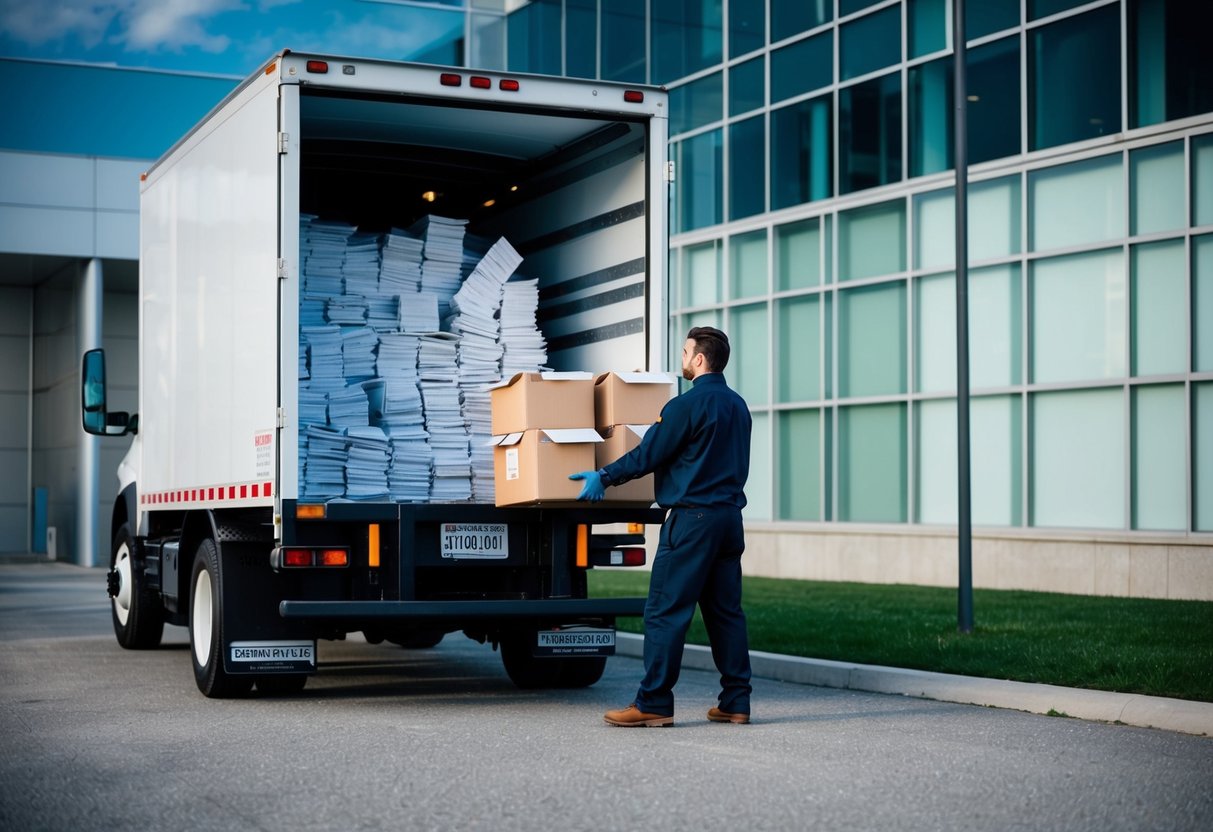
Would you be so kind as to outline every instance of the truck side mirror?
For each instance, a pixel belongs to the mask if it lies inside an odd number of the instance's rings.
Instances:
[[[137,431],[137,418],[125,412],[107,412],[107,392],[104,350],[94,349],[86,352],[83,357],[82,372],[82,425],[85,432],[94,435],[123,435]]]

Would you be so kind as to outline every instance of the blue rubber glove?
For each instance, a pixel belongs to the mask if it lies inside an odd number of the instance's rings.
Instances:
[[[591,470],[568,475],[570,480],[584,480],[585,482],[577,500],[601,501],[605,495],[605,487],[598,472]]]

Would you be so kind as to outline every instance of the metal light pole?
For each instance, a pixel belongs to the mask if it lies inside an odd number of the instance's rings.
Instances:
[[[959,554],[958,627],[961,633],[969,633],[973,630],[971,547],[970,421],[968,309],[967,224],[967,116],[966,55],[964,0],[953,1],[954,84],[955,247],[957,366],[958,490],[958,540]]]

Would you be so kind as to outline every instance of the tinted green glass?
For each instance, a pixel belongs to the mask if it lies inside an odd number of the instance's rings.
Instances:
[[[776,271],[776,289],[780,291],[812,287],[820,283],[820,252],[821,237],[819,219],[814,218],[775,227]]]
[[[601,77],[607,80],[636,83],[644,83],[647,79],[645,56],[645,39],[642,34],[646,29],[646,0],[613,0],[601,5]]]
[[[729,219],[737,219],[762,213],[766,206],[765,116],[759,115],[746,120],[731,124],[729,128],[730,187],[729,194]]]
[[[778,358],[777,399],[781,402],[815,401],[821,398],[821,335],[820,296],[810,295],[777,300],[778,348],[776,354]]]
[[[798,0],[770,0],[771,42],[777,42],[822,24],[832,19],[833,4],[829,2]]]
[[[945,0],[907,0],[908,39],[909,57],[914,58],[947,48],[949,43],[951,20],[949,12],[951,4]]]
[[[973,523],[980,525],[1014,526],[1021,522],[1021,410],[1019,396],[974,397],[970,404],[971,438],[971,508]],[[957,516],[957,405],[955,399],[924,400],[915,406],[916,454],[916,515],[918,522],[932,524],[955,524]]]
[[[562,9],[560,0],[537,0],[511,13],[507,18],[508,34],[508,66],[510,71],[560,75],[562,71]]]
[[[899,199],[839,213],[839,281],[848,281],[905,271],[906,265],[906,225],[904,201]]]
[[[729,314],[729,326],[728,333],[732,349],[728,371],[728,376],[738,393],[752,406],[767,404],[769,400],[768,387],[770,372],[771,330],[766,302],[730,309]]]
[[[767,246],[767,235],[764,229],[743,234],[735,235],[729,239],[729,254],[731,298],[737,299],[766,294],[768,289]]]
[[[817,410],[780,411],[777,415],[779,426],[779,484],[779,520],[821,521],[821,412]]]
[[[1186,508],[1185,396],[1183,384],[1138,386],[1132,389],[1133,448],[1132,497],[1133,527],[1139,529],[1183,530],[1187,527]]]
[[[1184,243],[1182,239],[1135,246],[1132,250],[1132,323],[1133,376],[1167,373],[1180,373],[1184,371],[1187,357],[1187,322],[1185,312],[1185,262]]]
[[[902,177],[901,156],[901,93],[900,74],[896,72],[839,91],[839,191],[843,194],[900,181]]]
[[[685,231],[720,223],[722,219],[722,179],[723,175],[721,130],[717,129],[674,144],[674,156],[678,173],[676,184],[677,218],[676,231]]]
[[[1130,176],[1131,234],[1141,234],[1179,229],[1186,225],[1184,202],[1181,197],[1184,187],[1184,162],[1183,143],[1178,141],[1130,152]]]
[[[1213,234],[1192,238],[1192,322],[1193,342],[1192,346],[1193,370],[1200,372],[1213,371]]]
[[[1125,406],[1123,388],[1037,393],[1031,399],[1031,526],[1122,529],[1125,525],[1125,491],[1127,468],[1125,456]]]
[[[831,98],[827,96],[803,101],[771,112],[771,209],[777,209],[830,197],[832,193],[832,130]]]
[[[1100,242],[1121,237],[1125,235],[1123,166],[1120,152],[1106,156],[1029,172],[1028,177],[1029,207],[1029,249],[1035,251]]]
[[[1118,133],[1121,129],[1120,108],[1120,40],[1119,5],[1110,5],[1033,30],[1029,36],[1029,145],[1032,150]]]
[[[683,270],[685,281],[683,293],[683,307],[693,307],[719,303],[721,298],[720,287],[721,255],[719,241],[709,242],[687,247],[683,250]]]
[[[747,500],[747,505],[743,510],[744,519],[752,521],[767,521],[772,519],[773,511],[773,499],[772,488],[774,455],[771,444],[771,420],[769,412],[752,413],[750,470],[744,492]]]
[[[864,75],[899,62],[901,58],[901,15],[899,6],[893,6],[842,25],[839,32],[840,50],[840,81]]]
[[[565,0],[565,73],[572,77],[597,78],[598,31],[597,0]]]
[[[670,91],[670,127],[671,135],[676,135],[721,120],[723,116],[723,74],[718,72],[692,82],[675,88]]]
[[[730,57],[736,57],[765,46],[766,18],[766,0],[731,0],[729,4],[729,34],[730,40],[729,53]]]
[[[1213,531],[1213,381],[1192,384],[1193,466],[1193,526],[1195,531]]]
[[[1208,2],[1176,0],[1130,0],[1127,4],[1127,32],[1129,36],[1129,94],[1130,124],[1137,127],[1213,111],[1213,85],[1208,82],[1213,73],[1213,51],[1208,48],[1210,9]]]
[[[765,102],[765,56],[761,56],[729,69],[729,115],[737,115],[764,106]]]
[[[1213,133],[1191,138],[1192,194],[1192,226],[1213,225]]]
[[[840,396],[846,398],[897,394],[906,392],[906,294],[904,282],[893,282],[840,291],[839,324],[839,352],[838,361]]]
[[[1017,254],[1020,247],[1020,188],[1018,175],[970,184],[968,195],[968,254],[970,263]],[[953,268],[955,260],[955,209],[953,188],[919,194],[914,199],[915,221],[915,269]]]
[[[1125,376],[1125,276],[1122,250],[1117,249],[1037,260],[1031,264],[1032,381],[1039,383],[1080,381]]]
[[[971,40],[1018,25],[1020,18],[1020,0],[979,0],[981,2],[965,3],[965,21],[966,39]]]
[[[852,14],[875,4],[882,0],[838,0],[839,6],[839,16],[845,16]]]
[[[1034,20],[1054,14],[1084,4],[1088,0],[1027,0],[1027,8],[1028,20]]]
[[[667,83],[721,62],[723,44],[721,3],[717,0],[686,0],[682,2],[653,2],[650,29],[651,33],[652,83]],[[607,7],[614,4],[604,3],[604,14]]]
[[[838,419],[838,520],[857,522],[905,522],[907,518],[907,488],[906,407],[903,403],[840,407]]]
[[[775,103],[831,84],[833,79],[833,32],[825,32],[778,49],[771,52],[771,101]]]

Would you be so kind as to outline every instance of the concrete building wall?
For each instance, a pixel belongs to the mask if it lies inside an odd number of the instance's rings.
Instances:
[[[0,286],[0,470],[5,474],[0,479],[0,551],[25,551],[29,543],[30,497],[29,491],[30,369],[31,344],[32,289],[25,287]]]

